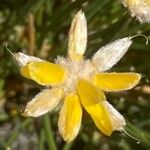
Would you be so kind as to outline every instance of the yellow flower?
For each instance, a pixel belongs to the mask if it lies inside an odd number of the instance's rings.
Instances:
[[[138,73],[115,73],[117,72],[109,73],[104,73],[104,71],[108,70],[118,62],[128,49],[132,42],[131,37],[126,37],[115,41],[103,47],[95,53],[91,60],[86,59],[82,58],[86,48],[87,38],[87,32],[86,19],[83,12],[79,11],[74,18],[72,22],[71,27],[69,34],[68,54],[67,58],[59,57],[55,60],[55,64],[35,57],[26,55],[22,53],[13,54],[21,67],[20,71],[23,76],[29,79],[31,79],[40,84],[46,86],[46,89],[41,92],[30,101],[25,108],[24,115],[27,116],[37,117],[46,113],[50,111],[56,107],[62,100],[63,102],[60,112],[58,123],[59,131],[63,139],[68,142],[73,140],[77,135],[81,126],[82,112],[83,107],[89,114],[93,120],[98,129],[106,135],[110,135],[115,129],[120,131],[124,129],[125,121],[122,115],[107,101],[105,96],[104,91],[109,92],[117,91],[128,90],[134,87],[139,81],[141,77]]]
[[[134,16],[142,23],[149,23],[150,21],[150,0],[121,0],[121,1],[124,5],[126,8],[127,6],[130,11],[132,16],[134,17]]]

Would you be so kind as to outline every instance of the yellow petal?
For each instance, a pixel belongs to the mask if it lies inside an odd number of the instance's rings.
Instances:
[[[99,73],[95,75],[94,74],[93,81],[95,85],[96,86],[102,90],[107,91],[117,91],[128,90],[132,88],[137,85],[141,78],[141,75],[137,73]]]
[[[56,85],[61,83],[65,80],[66,74],[66,70],[61,66],[57,64],[55,64],[48,62],[31,62],[29,63],[23,67],[21,69],[21,74],[26,77],[33,80],[42,85]]]
[[[30,75],[30,71],[28,65],[25,65],[25,66],[21,68],[21,74],[25,77],[29,79],[31,79]]]
[[[101,101],[106,99],[104,93],[96,88],[89,82],[85,80],[79,80],[78,83],[78,90],[80,97],[83,101],[82,100],[83,105],[88,106],[92,105],[97,104]]]
[[[61,109],[58,123],[59,131],[64,140],[68,142],[72,141],[77,135],[79,131],[81,123],[82,114],[82,110],[79,99],[78,99],[77,95],[73,94],[69,94],[71,95],[68,95],[65,99],[64,103]]]
[[[111,134],[113,129],[112,128],[111,122],[107,108],[104,104],[105,98],[104,92],[100,91],[89,82],[84,80],[80,80],[78,83],[78,88],[77,86],[78,93],[80,97],[82,103],[87,112],[88,112],[94,121],[99,130],[101,130],[104,134],[109,135]]]
[[[81,11],[79,11],[74,18],[72,22],[71,27],[69,33],[69,37],[68,50],[68,54],[71,59],[76,60],[81,60],[86,49],[87,39],[87,26],[86,19],[83,12]]]
[[[60,89],[54,88],[56,89],[47,89],[38,94],[36,97],[29,102],[28,102],[24,112],[23,114],[24,116],[28,116],[37,117],[46,113],[49,111],[50,111],[56,107],[60,101],[63,95],[63,91]]]

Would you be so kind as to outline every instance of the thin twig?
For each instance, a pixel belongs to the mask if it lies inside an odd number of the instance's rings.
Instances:
[[[28,39],[29,45],[28,54],[33,55],[34,55],[35,45],[35,32],[34,19],[34,15],[31,13],[29,13],[28,16]]]

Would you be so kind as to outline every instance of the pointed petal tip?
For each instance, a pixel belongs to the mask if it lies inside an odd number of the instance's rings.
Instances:
[[[79,10],[75,15],[73,19],[74,21],[75,19],[77,23],[78,22],[82,20],[83,22],[87,22],[86,21],[85,13],[81,10]]]
[[[27,117],[27,116],[25,112],[21,112],[21,114],[20,112],[21,116],[26,117]]]
[[[139,83],[142,77],[142,74],[136,73],[137,77],[137,85]]]
[[[81,9],[75,14],[78,15],[84,15],[84,13],[82,9]]]
[[[111,136],[113,132],[113,131],[109,132],[105,132],[104,134],[107,136]]]
[[[25,110],[25,111],[20,114],[24,117],[37,117],[32,115],[31,114],[31,113]]]
[[[85,13],[81,10],[77,12],[76,16],[80,17],[80,18],[84,23],[85,24],[86,24],[86,20]]]
[[[20,114],[24,117],[35,117],[35,118],[39,116],[38,114],[34,113],[33,113],[27,108]]]
[[[142,77],[142,74],[138,73],[136,73],[138,78],[139,81]]]
[[[40,58],[28,55],[25,54],[21,52],[17,52],[19,53],[14,53],[13,58],[14,56],[15,61],[16,60],[20,67],[22,67],[28,64],[29,62],[34,61],[42,62],[43,60],[40,59]]]
[[[65,142],[70,143],[75,139],[75,137],[73,138],[62,137]]]
[[[113,130],[111,131],[123,131],[124,129],[124,127],[126,124],[124,117],[111,105],[108,101],[105,101],[104,103],[107,108],[109,113],[112,126]]]
[[[135,76],[135,82],[133,86],[133,87],[130,88],[134,88],[140,81],[142,77],[142,75],[138,73],[133,73]]]
[[[38,112],[33,112],[27,108],[24,110],[25,111],[20,114],[24,117],[31,117],[36,118],[45,114],[46,113],[48,112],[45,112],[41,113],[37,111]]]

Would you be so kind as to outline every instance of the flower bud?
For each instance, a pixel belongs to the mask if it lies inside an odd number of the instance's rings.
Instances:
[[[68,54],[71,59],[76,60],[81,60],[86,49],[87,39],[87,26],[86,19],[83,12],[81,11],[79,11],[74,18],[71,24],[71,27],[69,33],[69,37],[68,50]]]

